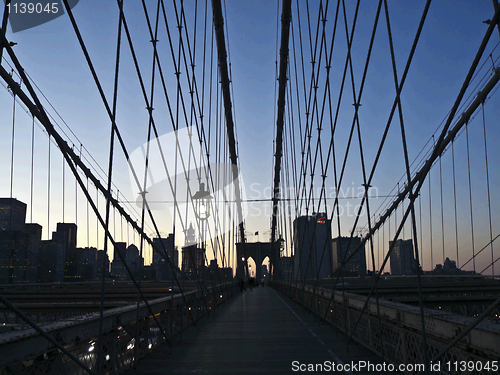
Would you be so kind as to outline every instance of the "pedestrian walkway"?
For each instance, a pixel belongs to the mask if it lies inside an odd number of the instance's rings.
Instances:
[[[354,343],[350,343],[347,349],[345,336],[329,324],[322,323],[305,309],[269,287],[257,287],[238,294],[195,327],[191,327],[182,334],[182,338],[174,341],[171,355],[168,345],[162,345],[148,356],[138,362],[135,370],[125,371],[127,375],[144,374],[191,374],[195,373],[212,374],[286,374],[308,372],[299,370],[314,370],[309,372],[321,373],[321,364],[324,372],[355,374],[371,374],[375,373],[359,367],[361,360],[371,364],[382,363],[380,359],[366,349]],[[333,371],[329,366],[333,364],[359,365],[353,368],[349,367],[349,371]]]

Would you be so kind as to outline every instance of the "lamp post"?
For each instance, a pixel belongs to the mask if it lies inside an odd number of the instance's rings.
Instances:
[[[201,274],[200,279],[203,289],[205,287],[204,282],[204,276],[205,254],[204,229],[204,223],[206,219],[210,216],[210,201],[213,197],[210,195],[209,190],[205,191],[205,183],[200,182],[199,192],[198,190],[192,197],[194,203],[195,213],[198,220],[200,220],[201,234],[202,260],[200,270]]]

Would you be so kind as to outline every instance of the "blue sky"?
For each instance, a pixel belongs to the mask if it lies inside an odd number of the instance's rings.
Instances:
[[[234,113],[237,131],[240,166],[248,198],[260,198],[272,184],[273,147],[276,101],[277,28],[282,6],[275,1],[232,1],[225,2],[227,32],[231,65]],[[493,7],[490,0],[464,1],[435,1],[431,6],[402,97],[410,160],[416,157],[445,117],[452,105],[487,27],[483,22],[493,16]],[[110,124],[68,18],[61,17],[36,28],[13,34],[9,28],[7,38],[18,43],[14,48],[19,61],[99,165],[106,171],[109,148]],[[371,167],[394,97],[394,88],[385,20],[382,16],[375,41],[374,50],[359,114],[367,168]],[[73,11],[108,99],[112,98],[118,16],[116,2],[102,2],[97,9],[94,2],[80,1]],[[124,41],[121,59],[117,122],[130,153],[146,142],[148,118],[129,50]],[[37,125],[36,140],[34,220],[44,226],[43,237],[62,219],[62,156],[53,144],[51,151],[50,227],[47,229],[48,139]],[[425,3],[421,1],[388,1],[399,77],[401,77]],[[480,248],[489,234],[485,220],[485,173],[481,118],[471,124],[470,143],[473,158],[472,178],[476,212],[476,247]],[[31,120],[18,106],[16,117],[14,196],[29,204]],[[403,156],[398,123],[394,121],[373,184],[380,195],[388,195],[404,172]],[[125,11],[148,92],[151,84],[152,47],[140,5],[126,3]],[[362,2],[353,45],[353,67],[358,91],[377,2]],[[2,88],[0,95],[0,110],[2,114],[2,158],[0,191],[2,196],[10,195],[10,158],[12,123],[12,97]],[[497,94],[486,107],[491,187],[500,183],[500,174],[494,162],[500,157],[493,141],[499,138]],[[349,84],[336,136],[337,164],[341,163],[352,118],[352,95]],[[466,228],[468,212],[465,143],[462,136],[456,144],[456,164],[462,166],[457,181],[462,198],[460,218]],[[269,216],[252,213],[270,212],[270,202],[265,202],[251,207],[246,222],[249,233],[260,232],[259,240],[267,239],[270,223]],[[79,192],[78,206],[79,246],[87,246],[87,231],[91,247],[96,241],[96,219],[91,215],[91,228],[86,228],[86,207]],[[175,99],[176,82],[165,31],[157,38],[170,95]],[[362,182],[357,146],[352,147],[343,188],[358,188]],[[162,135],[172,131],[172,125],[161,97],[160,84],[156,80],[155,117]],[[117,149],[114,180],[123,195],[131,192],[126,162],[121,152]],[[66,166],[65,207],[65,221],[76,221],[75,184]],[[196,76],[200,86],[202,73],[204,2],[199,3],[196,57]],[[344,65],[346,45],[342,30],[333,57],[332,82],[338,84]],[[454,256],[454,217],[447,217],[446,255]],[[327,28],[330,39],[336,3],[330,1]],[[352,225],[352,217],[343,217],[341,235],[348,235]],[[191,26],[194,21],[193,2],[186,2],[186,17]],[[160,215],[164,235],[172,231],[171,220]],[[443,174],[450,177],[451,160],[448,154],[443,159]],[[485,54],[489,54],[498,42],[498,33],[494,32]],[[349,27],[354,13],[354,2],[346,2]],[[434,202],[439,198],[439,182],[432,178]],[[302,29],[305,33],[305,2],[300,0]],[[316,20],[318,1],[310,3],[312,19]],[[439,210],[432,217],[439,233],[441,217]],[[298,31],[295,1],[293,7],[293,28]],[[445,198],[449,198],[452,187],[447,178]],[[150,17],[154,16],[155,2],[150,1]],[[311,58],[306,54],[304,58],[308,73]],[[494,213],[493,222],[498,233],[498,214]],[[187,86],[183,85],[184,98],[189,98]],[[372,200],[373,212],[381,200]],[[436,178],[439,174],[434,167],[430,175]],[[121,224],[118,220],[114,229],[120,233]],[[166,11],[173,21],[173,7]],[[323,145],[328,147],[329,137],[324,136]],[[426,269],[432,267],[428,258],[424,263]],[[102,230],[97,244],[102,249]],[[330,165],[329,188],[333,185]],[[186,126],[181,116],[179,127]],[[491,202],[498,209],[497,198]],[[171,33],[177,31],[172,22]],[[210,50],[210,34],[206,46]],[[205,109],[209,99],[205,93]],[[439,234],[433,245],[441,241]],[[466,248],[463,258],[471,251]],[[104,200],[100,195],[100,209]],[[212,17],[208,15],[209,28]],[[498,47],[493,56],[498,56]]]

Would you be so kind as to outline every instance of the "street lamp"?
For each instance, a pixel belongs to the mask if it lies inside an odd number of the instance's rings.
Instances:
[[[210,215],[210,200],[213,199],[208,190],[205,192],[205,183],[200,183],[199,191],[194,194],[192,198],[195,202],[195,213],[198,219],[202,221],[207,219]]]
[[[204,223],[206,219],[210,216],[210,201],[213,197],[210,195],[209,190],[205,191],[205,184],[200,181],[200,189],[191,197],[194,201],[195,211],[196,216],[201,222],[201,241],[203,258],[201,264],[201,278],[202,286],[204,286],[204,273],[205,255],[204,232]]]

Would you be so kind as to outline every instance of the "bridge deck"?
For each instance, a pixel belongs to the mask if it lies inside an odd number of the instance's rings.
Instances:
[[[126,371],[125,374],[176,374],[191,373],[220,374],[293,374],[293,361],[303,364],[324,364],[324,361],[348,364],[364,361],[373,363],[382,363],[381,359],[359,345],[352,343],[346,348],[345,335],[328,324],[320,324],[317,318],[292,301],[270,288],[257,287],[237,295],[222,308],[217,310],[214,315],[206,318],[195,327],[189,328],[182,336],[182,340],[175,339],[171,355],[168,345],[162,345],[147,357],[139,361],[135,370]],[[352,373],[368,374],[372,372],[355,369]]]

